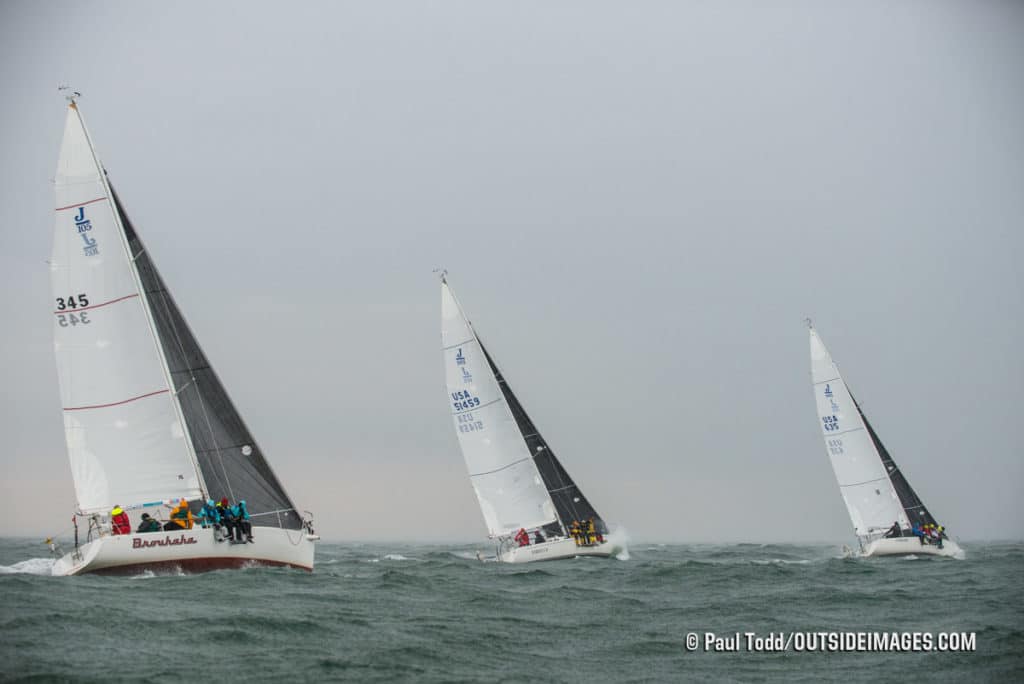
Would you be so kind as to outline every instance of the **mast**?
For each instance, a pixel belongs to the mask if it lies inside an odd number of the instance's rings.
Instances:
[[[192,441],[191,430],[185,418],[163,349],[160,343],[149,300],[136,266],[136,259],[141,255],[133,255],[128,245],[127,238],[119,209],[115,201],[114,194],[108,180],[106,171],[99,159],[76,98],[81,95],[76,92],[66,97],[70,107],[75,113],[84,135],[94,162],[99,172],[101,182],[105,191],[106,201],[112,212],[122,247],[128,259],[130,269],[138,292],[156,351],[158,355],[166,382],[172,396],[172,402],[177,418],[181,425],[188,455],[196,474],[203,498],[207,498],[208,491]]]

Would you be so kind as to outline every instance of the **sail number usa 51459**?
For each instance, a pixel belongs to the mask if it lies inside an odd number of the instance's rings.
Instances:
[[[467,390],[461,390],[451,393],[452,404],[456,411],[464,411],[480,406],[480,399],[474,396]]]

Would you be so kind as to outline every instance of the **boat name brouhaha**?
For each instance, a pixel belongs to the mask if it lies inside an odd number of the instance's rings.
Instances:
[[[172,539],[169,535],[165,539],[145,540],[138,538],[133,539],[132,549],[152,547],[155,546],[163,546],[189,544],[194,544],[199,542],[195,537],[182,535],[180,537]]]

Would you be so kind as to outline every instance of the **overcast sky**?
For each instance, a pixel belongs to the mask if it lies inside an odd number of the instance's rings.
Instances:
[[[440,293],[433,269],[441,265],[482,338],[548,442],[604,518],[646,541],[852,541],[852,530],[820,436],[810,381],[805,315],[811,317],[884,443],[933,514],[961,539],[1021,538],[1024,520],[1021,426],[1024,175],[1024,4],[1017,2],[552,2],[227,3],[45,2],[7,0],[0,5],[0,69],[3,232],[0,445],[0,534],[44,534],[67,529],[75,500],[65,448],[52,342],[49,272],[54,200],[52,182],[65,114],[61,82],[83,92],[81,108],[111,179],[194,331],[293,500],[316,513],[319,531],[328,539],[484,540],[486,534],[449,417],[440,347]]]

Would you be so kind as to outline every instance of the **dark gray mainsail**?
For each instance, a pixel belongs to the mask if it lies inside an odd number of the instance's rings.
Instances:
[[[255,524],[296,530],[302,528],[302,519],[271,468],[200,347],[114,191],[113,198],[147,301],[183,416],[209,497],[218,500],[227,497],[232,503],[244,499]]]
[[[597,533],[607,535],[607,528],[603,520],[559,461],[523,407],[489,353],[478,336],[478,341],[506,401],[551,498],[564,531],[568,529],[574,520],[583,522],[593,519]]]

